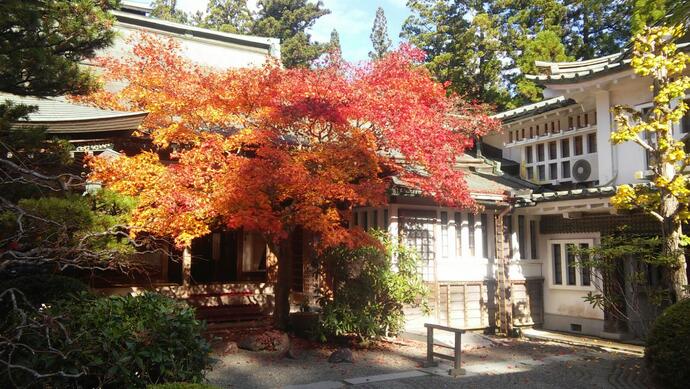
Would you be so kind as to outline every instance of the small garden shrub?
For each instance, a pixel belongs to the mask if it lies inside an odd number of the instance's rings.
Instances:
[[[15,329],[23,319],[21,315],[9,315],[0,327],[2,338],[18,339],[4,350],[0,350],[0,359],[46,374],[53,374],[37,381],[21,369],[0,370],[0,387],[29,386],[69,387],[144,388],[147,384],[171,382],[201,382],[211,362],[209,344],[202,336],[203,324],[195,319],[194,310],[182,302],[154,293],[146,293],[138,296],[112,297],[98,298],[84,294],[75,299],[59,301],[47,309],[32,312],[28,319],[29,329],[20,333]],[[17,343],[27,344],[31,349],[43,351],[35,354]],[[50,346],[60,351],[52,353]]]
[[[655,321],[648,335],[645,350],[645,361],[652,375],[664,388],[686,388],[690,378],[690,330],[690,299],[685,299],[667,308]]]
[[[49,305],[59,300],[72,298],[81,294],[87,292],[87,286],[82,282],[74,278],[59,275],[49,274],[36,274],[38,275],[24,276],[15,278],[0,283],[0,292],[13,288],[21,292],[23,296],[17,295],[20,303],[29,304],[36,308],[40,307],[44,304]],[[8,299],[0,301],[0,316],[5,316],[12,310]]]
[[[371,246],[353,250],[343,247],[336,248],[328,251],[320,258],[326,277],[332,277],[332,290],[321,291],[323,296],[319,301],[322,311],[322,319],[320,327],[320,337],[323,341],[328,336],[355,335],[363,340],[396,334],[404,327],[403,308],[405,304],[426,306],[425,298],[427,291],[418,270],[418,254],[405,246],[394,244],[388,235],[380,232],[374,232],[374,236],[382,243],[379,247]]]

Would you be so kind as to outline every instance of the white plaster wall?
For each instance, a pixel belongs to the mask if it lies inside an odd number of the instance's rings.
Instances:
[[[265,63],[269,57],[268,50],[233,44],[207,39],[158,31],[147,30],[141,27],[119,23],[114,28],[117,33],[117,37],[113,45],[102,51],[98,55],[114,56],[121,59],[130,53],[131,45],[128,40],[139,32],[144,31],[152,32],[164,38],[173,37],[180,41],[182,53],[188,58],[202,65],[221,69],[259,66]]]
[[[627,142],[619,145],[613,146],[613,171],[616,178],[616,184],[642,182],[635,178],[635,173],[639,171],[646,170],[645,159],[645,154],[639,146],[631,142]],[[610,88],[611,107],[618,105],[626,105],[635,106],[652,101],[652,93],[649,88],[650,84],[649,79],[638,77],[634,79],[628,78],[621,80]],[[615,123],[611,128],[615,130]]]
[[[557,234],[541,235],[539,238],[540,252],[543,253],[543,271],[545,280],[544,285],[544,313],[546,314],[579,318],[602,320],[602,327],[604,315],[602,309],[594,308],[588,303],[583,300],[588,291],[596,291],[594,286],[589,288],[577,286],[553,285],[553,265],[550,254],[549,240],[588,239],[592,239],[594,244],[598,246],[600,239],[599,233],[576,233],[574,234]]]

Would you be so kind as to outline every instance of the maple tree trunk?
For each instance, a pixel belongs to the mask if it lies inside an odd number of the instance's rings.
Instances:
[[[283,330],[287,329],[289,320],[290,304],[289,300],[292,280],[292,256],[291,233],[289,236],[278,243],[277,252],[277,280],[275,288],[274,323],[276,328]]]

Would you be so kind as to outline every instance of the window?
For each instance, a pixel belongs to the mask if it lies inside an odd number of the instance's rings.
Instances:
[[[545,148],[543,143],[539,143],[541,144],[537,144],[537,161],[539,162],[543,162],[545,157]]]
[[[592,269],[588,266],[583,266],[577,253],[578,249],[589,249],[592,245],[592,240],[581,240],[567,240],[551,241],[550,246],[552,265],[552,285],[566,285],[569,287],[590,287],[592,284]]]
[[[568,130],[572,130],[573,128],[573,117],[568,117]]]
[[[553,270],[553,283],[557,285],[562,285],[562,273],[561,250],[561,244],[552,244]]]
[[[585,127],[589,126],[589,117],[588,113],[585,113],[584,116],[584,123]]]
[[[531,167],[527,167],[526,170],[527,179],[530,180],[534,179],[534,174],[533,167],[529,166]]]
[[[549,166],[549,179],[552,180],[557,180],[558,178],[558,164],[556,163],[551,163]]]
[[[537,125],[536,128],[536,136],[538,137],[540,134],[540,125]]]
[[[525,149],[525,158],[527,163],[533,163],[533,157],[532,150],[532,146],[527,146]]]
[[[522,259],[526,258],[526,253],[525,248],[526,250],[525,233],[525,219],[524,215],[518,215],[518,242],[520,257]]]
[[[524,127],[521,131],[521,139],[524,139],[525,137],[525,131]]]
[[[571,174],[570,165],[570,161],[565,161],[563,162],[562,163],[562,178],[566,179],[569,178],[570,178]]]
[[[476,255],[475,248],[475,215],[469,212],[468,217],[469,242],[468,244],[470,253],[469,255],[473,257]]]
[[[462,250],[462,214],[457,212],[454,215],[455,226],[456,236],[456,246],[455,244],[456,252],[456,256],[460,257],[463,255]]]
[[[567,267],[566,272],[567,276],[566,279],[568,285],[577,285],[576,274],[576,258],[574,250],[575,245],[571,244],[566,244],[566,265]]]
[[[577,117],[577,128],[581,128],[582,127],[581,122],[581,117],[579,114]]]
[[[489,238],[488,233],[488,215],[483,213],[480,220],[481,224],[482,244],[482,257],[486,258],[490,258],[488,251],[488,242]]]
[[[562,139],[561,142],[561,157],[564,158],[565,158],[570,156],[570,144],[569,139]]]
[[[549,154],[549,158],[550,160],[554,160],[557,159],[557,142],[549,142],[548,146]]]
[[[587,149],[588,153],[596,153],[597,151],[596,133],[592,133],[587,135]]]
[[[388,209],[384,209],[383,216],[384,229],[387,230],[388,230],[389,224],[389,213]]]
[[[536,259],[538,258],[537,235],[537,222],[534,220],[530,220],[529,224],[530,226],[530,239],[531,257],[532,259]]]
[[[532,138],[534,137],[534,134],[533,127],[529,127],[529,137]]]
[[[359,213],[357,212],[353,212],[353,224],[354,226],[358,226],[359,224]]]
[[[441,235],[442,257],[449,257],[449,247],[448,224],[448,212],[440,212],[441,231]]]
[[[507,132],[509,133],[509,143],[512,143],[513,141],[513,132],[511,131]]]
[[[378,229],[379,228],[378,221],[378,210],[374,210],[373,213],[373,227],[374,229]]]
[[[368,211],[363,211],[362,214],[363,229],[368,232],[369,228]]]
[[[555,123],[553,120],[551,123],[551,132],[554,133],[555,133]]]
[[[546,180],[545,173],[545,165],[539,165],[537,168],[538,176],[538,180],[540,181],[544,181]]]
[[[582,155],[583,153],[583,140],[582,136],[577,136],[573,138],[574,151],[574,155]]]

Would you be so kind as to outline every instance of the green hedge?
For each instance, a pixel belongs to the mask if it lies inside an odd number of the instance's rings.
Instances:
[[[679,302],[669,307],[657,318],[648,336],[645,351],[645,360],[652,376],[658,382],[665,388],[686,388],[690,380],[690,298]]]

